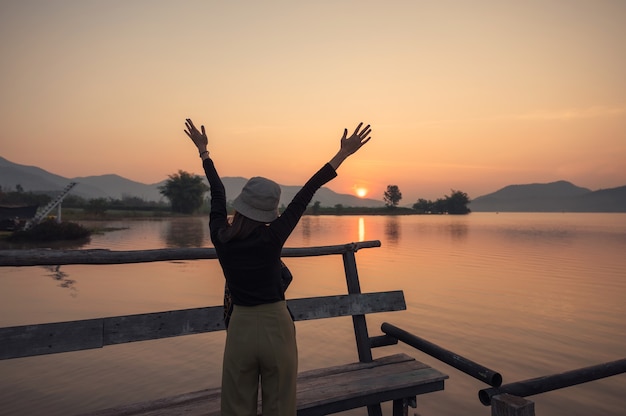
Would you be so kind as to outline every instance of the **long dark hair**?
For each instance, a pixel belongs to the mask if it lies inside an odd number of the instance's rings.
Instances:
[[[264,225],[265,223],[253,220],[236,211],[229,226],[220,230],[218,235],[221,242],[225,243],[234,240],[246,239],[257,227]]]

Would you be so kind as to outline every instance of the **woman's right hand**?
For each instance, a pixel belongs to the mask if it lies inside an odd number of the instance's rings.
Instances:
[[[340,145],[340,152],[344,153],[346,157],[354,153],[358,150],[371,139],[370,135],[371,131],[370,125],[368,125],[361,130],[363,123],[359,123],[354,132],[349,138],[347,135],[349,130],[345,129],[342,137]]]
[[[343,162],[346,158],[357,151],[371,139],[370,135],[371,131],[369,124],[362,129],[361,128],[364,123],[359,123],[352,135],[348,137],[348,130],[344,128],[344,132],[340,142],[340,148],[336,155],[328,163],[336,170]]]
[[[203,151],[207,150],[208,143],[208,139],[206,134],[204,125],[201,125],[201,132],[196,128],[191,119],[186,119],[186,124],[187,129],[184,131],[197,147],[199,152],[203,152]]]

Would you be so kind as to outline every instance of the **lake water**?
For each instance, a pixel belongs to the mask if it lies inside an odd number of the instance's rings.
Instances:
[[[365,240],[381,240],[382,247],[361,250],[356,254],[362,292],[404,289],[408,310],[368,316],[370,335],[380,335],[380,323],[388,322],[501,373],[505,384],[593,365],[626,357],[626,214],[518,213],[473,213],[467,216],[334,216],[304,217],[285,246],[290,247],[332,245]],[[68,415],[220,385],[224,332],[220,332],[107,347],[102,349],[0,361],[0,415]],[[0,268],[0,327],[220,305],[224,281],[216,259],[127,265]],[[109,222],[105,225],[125,229],[94,236],[84,248],[127,250],[173,247],[210,246],[206,219],[191,218],[174,220]],[[626,374],[621,375],[527,398],[534,401],[537,415],[626,415]],[[409,412],[424,416],[489,415],[491,410],[478,402],[478,391],[488,386],[405,344],[373,350],[376,357],[403,351],[451,376],[444,391],[418,397],[418,408]],[[297,322],[300,370],[357,361],[350,318]],[[285,259],[295,278],[286,295],[291,298],[346,293],[341,256]],[[349,414],[367,414],[364,409]]]

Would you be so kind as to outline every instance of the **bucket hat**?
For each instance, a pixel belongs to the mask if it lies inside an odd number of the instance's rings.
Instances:
[[[278,216],[278,207],[281,191],[280,186],[275,182],[262,177],[252,177],[245,185],[240,193],[233,202],[234,209],[241,214],[253,220],[266,223],[273,222]]]

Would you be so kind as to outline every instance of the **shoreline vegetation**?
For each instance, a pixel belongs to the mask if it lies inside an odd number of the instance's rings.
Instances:
[[[104,221],[128,219],[154,219],[190,217],[208,217],[209,212],[203,211],[192,214],[184,214],[173,212],[169,210],[165,210],[117,209],[109,209],[103,212],[94,213],[87,210],[77,209],[72,208],[70,209],[63,209],[63,217],[64,221]],[[436,213],[422,213],[414,209],[406,207],[378,207],[374,208],[362,207],[320,207],[314,211],[310,206],[306,211],[304,215],[313,216],[334,215],[332,216],[350,215],[443,215]],[[229,209],[229,214],[232,214],[232,209]]]
[[[120,199],[97,198],[88,200],[74,195],[59,194],[51,203],[53,196],[24,191],[21,186],[16,186],[16,191],[3,191],[0,187],[0,208],[3,208],[0,229],[12,231],[8,235],[0,234],[0,240],[12,243],[39,243],[86,240],[94,233],[108,231],[92,227],[85,227],[79,221],[97,221],[142,219],[155,220],[180,217],[208,216],[210,212],[210,201],[204,198],[206,186],[194,186],[195,182],[200,181],[200,177],[193,177],[181,171],[179,176],[173,175],[160,191],[171,203],[145,201],[140,198],[127,196]],[[397,185],[389,185],[384,195],[385,206],[375,207],[356,207],[337,204],[332,207],[322,207],[320,201],[316,201],[308,207],[303,215],[314,216],[378,215],[391,216],[427,214],[441,215],[446,214],[467,214],[471,211],[467,206],[470,200],[466,193],[452,190],[452,195],[432,201],[420,199],[410,208],[397,206],[402,197]],[[43,215],[55,207],[59,210],[59,217],[64,221],[59,221],[52,215],[43,221],[27,229],[23,227],[34,213],[26,216],[15,209],[27,205],[36,210],[38,206],[45,206]],[[235,213],[230,201],[227,206],[230,215]],[[283,211],[287,208],[283,204],[278,211]],[[188,177],[194,179],[193,183],[189,183]]]
[[[0,242],[5,242],[10,244],[33,243],[46,243],[56,241],[77,241],[88,240],[91,235],[119,230],[121,228],[109,227],[85,226],[78,223],[82,221],[91,221],[138,220],[158,220],[174,218],[181,218],[206,217],[209,213],[204,211],[192,214],[175,213],[168,209],[108,209],[97,212],[80,208],[64,208],[62,212],[63,221],[57,222],[55,217],[50,217],[27,231],[0,231]],[[338,216],[357,215],[419,215],[420,213],[414,209],[401,207],[381,207],[377,208],[336,206],[331,208],[316,207],[307,209],[305,215],[319,216],[328,215]]]
[[[195,187],[183,179],[191,177],[181,171],[179,176],[173,175],[161,192],[171,203],[147,201],[137,197],[126,196],[121,199],[101,198],[86,200],[75,195],[59,194],[53,201],[53,195],[25,192],[20,185],[15,191],[4,191],[0,188],[0,229],[11,231],[8,235],[0,234],[0,240],[12,243],[38,243],[56,241],[75,241],[89,238],[94,233],[107,231],[94,227],[88,228],[78,222],[83,221],[101,221],[142,219],[155,220],[182,217],[209,216],[210,212],[210,200],[203,198],[206,187]],[[384,197],[385,205],[378,207],[354,207],[337,204],[332,207],[322,207],[320,201],[316,201],[307,207],[304,215],[310,216],[381,215],[390,216],[428,214],[467,214],[471,210],[466,206],[470,201],[468,196],[460,191],[452,191],[452,195],[432,201],[421,199],[410,208],[397,206],[402,197],[397,185],[389,185]],[[45,220],[27,229],[23,226],[32,218],[37,207],[44,207],[40,214],[45,215],[56,207],[59,213],[59,222],[52,214]],[[15,210],[28,205],[34,212],[27,214]],[[231,201],[226,206],[229,214],[235,213]],[[283,211],[287,208],[283,204],[278,211]],[[194,183],[201,179],[195,176]]]

